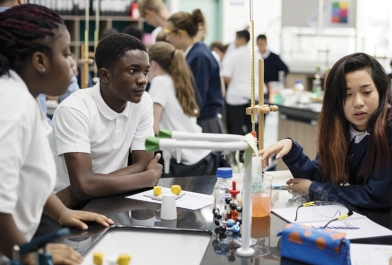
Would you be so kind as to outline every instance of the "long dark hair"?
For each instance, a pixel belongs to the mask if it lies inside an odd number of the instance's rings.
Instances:
[[[332,68],[328,76],[326,84],[326,88],[319,120],[318,143],[318,154],[321,164],[321,170],[327,179],[337,185],[346,182],[349,176],[349,170],[348,151],[350,139],[349,124],[344,115],[344,107],[347,91],[346,74],[359,70],[366,70],[371,76],[379,94],[379,105],[377,109],[369,120],[367,130],[369,133],[368,153],[367,158],[359,170],[358,175],[366,181],[375,165],[378,171],[384,166],[390,167],[391,152],[387,134],[387,126],[390,126],[391,117],[388,105],[392,105],[392,100],[391,93],[389,89],[389,81],[383,68],[377,60],[364,53],[356,53],[341,58]]]
[[[0,76],[6,74],[11,68],[17,71],[20,71],[26,61],[30,59],[31,55],[35,52],[39,51],[49,54],[51,53],[51,47],[43,40],[48,36],[55,36],[54,30],[64,25],[62,20],[54,11],[42,6],[31,4],[23,4],[11,8],[1,13],[0,14]]]

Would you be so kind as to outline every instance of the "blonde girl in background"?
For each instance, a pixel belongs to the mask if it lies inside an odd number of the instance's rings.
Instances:
[[[150,68],[149,77],[151,84],[149,93],[154,103],[154,131],[156,135],[160,129],[164,129],[180,131],[185,131],[193,133],[201,133],[202,129],[197,123],[197,118],[201,112],[196,102],[193,87],[193,76],[186,62],[182,52],[174,48],[171,44],[164,42],[158,42],[149,48]],[[185,176],[210,175],[214,174],[217,166],[218,158],[215,154],[208,150],[203,150],[183,149],[181,155],[181,163],[177,164],[176,160],[172,159],[170,165],[170,176],[180,177]],[[176,157],[174,152],[171,157]]]
[[[201,126],[204,133],[222,133],[222,126],[221,121],[218,115],[223,105],[222,86],[221,81],[219,64],[212,54],[210,48],[204,43],[200,41],[199,31],[199,27],[206,24],[204,17],[200,9],[196,9],[191,14],[186,12],[179,12],[172,15],[167,22],[164,30],[166,34],[166,40],[170,43],[177,49],[184,51],[184,55],[194,77],[195,81],[196,100],[200,110],[200,114],[198,118],[198,124]]]

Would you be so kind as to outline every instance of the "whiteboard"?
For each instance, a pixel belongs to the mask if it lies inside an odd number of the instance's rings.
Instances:
[[[104,265],[110,265],[109,260],[117,260],[118,254],[129,254],[131,257],[130,265],[152,264],[191,265],[199,265],[203,257],[212,236],[206,233],[189,233],[159,231],[155,232],[151,230],[139,230],[117,229],[115,230],[106,232],[96,245],[85,255],[83,265],[93,265],[93,252],[103,252]]]

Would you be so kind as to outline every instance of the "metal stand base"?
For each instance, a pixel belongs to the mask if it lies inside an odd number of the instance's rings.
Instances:
[[[254,249],[250,248],[245,249],[241,247],[236,250],[237,255],[243,257],[250,257],[254,255],[255,251]]]

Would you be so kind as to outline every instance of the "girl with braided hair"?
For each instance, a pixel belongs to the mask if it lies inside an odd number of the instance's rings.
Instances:
[[[11,258],[12,249],[14,245],[25,243],[31,239],[39,224],[42,212],[58,221],[61,225],[78,227],[82,229],[87,229],[86,221],[95,221],[107,226],[113,222],[104,216],[93,213],[70,210],[63,205],[53,192],[56,171],[54,161],[47,137],[51,130],[44,116],[36,99],[37,95],[41,93],[53,96],[64,94],[71,82],[72,75],[69,46],[70,40],[69,34],[61,19],[54,11],[42,6],[28,4],[16,6],[0,13],[0,171],[0,264],[5,261],[5,257]],[[51,244],[48,249],[52,253],[54,264],[73,264],[82,262],[82,258],[76,251],[62,244]],[[22,258],[24,263],[32,264],[33,260],[29,254]]]
[[[164,42],[158,42],[149,48],[150,67],[149,78],[151,82],[149,93],[154,103],[153,107],[154,113],[154,133],[158,133],[159,128],[180,131],[185,131],[193,133],[201,133],[202,129],[197,123],[196,119],[199,115],[200,111],[194,96],[192,72],[188,66],[181,51],[175,49],[171,44]],[[199,150],[183,149],[181,153],[182,163],[177,163],[175,159],[172,159],[170,165],[170,174],[162,177],[176,177],[206,175],[214,175],[219,158],[208,150]],[[171,157],[176,157],[174,150]]]

